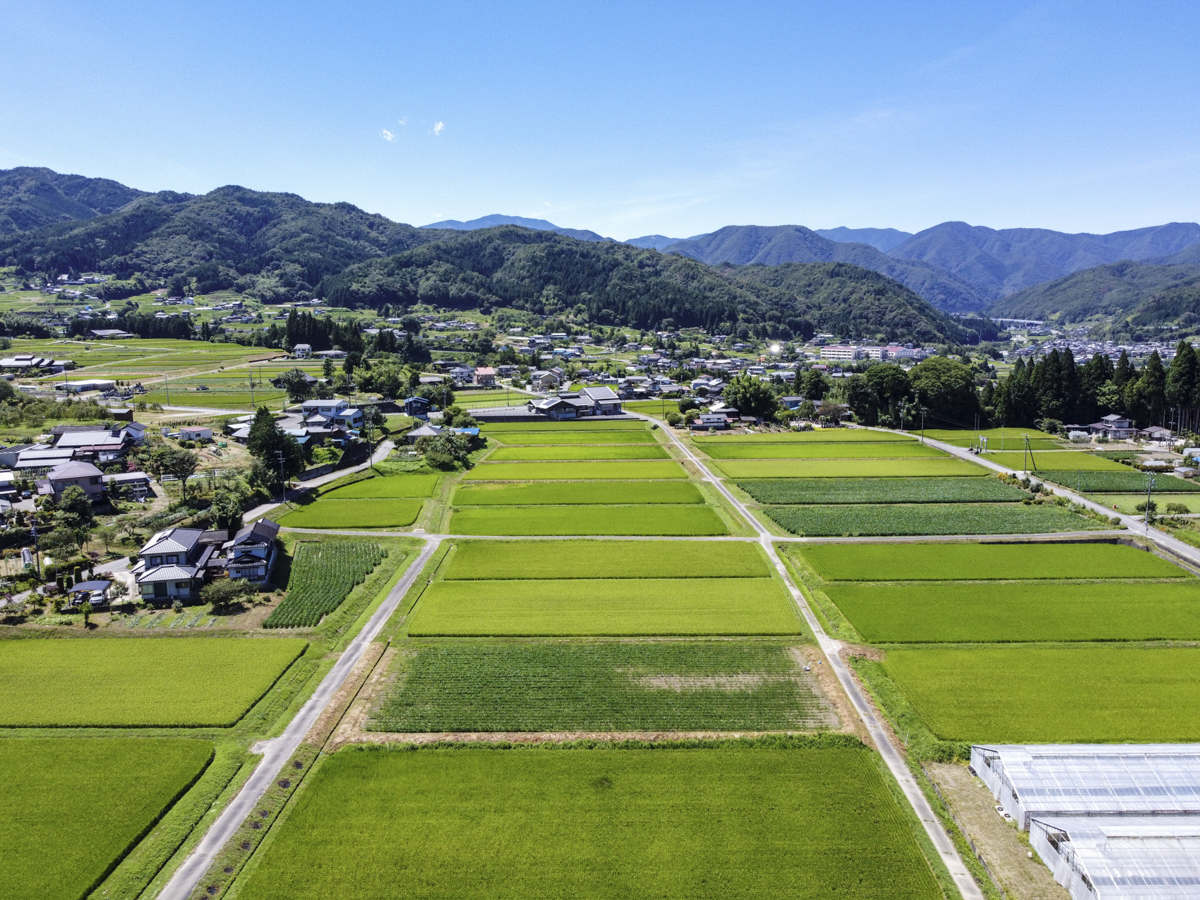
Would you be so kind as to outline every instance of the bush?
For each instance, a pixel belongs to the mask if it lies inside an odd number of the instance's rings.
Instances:
[[[683,421],[683,417],[680,413],[673,411],[668,411],[665,416],[666,423],[672,427],[679,427]]]
[[[1166,504],[1165,510],[1168,515],[1184,515],[1190,513],[1189,507],[1185,504],[1177,502],[1173,502]]]
[[[214,610],[227,608],[240,602],[256,592],[252,584],[240,579],[232,579],[227,577],[212,582],[202,588],[201,595],[204,601],[212,604]]]

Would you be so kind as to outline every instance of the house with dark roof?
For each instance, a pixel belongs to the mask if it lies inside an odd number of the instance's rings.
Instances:
[[[138,552],[139,560],[133,570],[142,598],[155,603],[167,603],[176,599],[191,600],[199,598],[201,588],[210,569],[220,565],[213,558],[219,545],[203,541],[205,531],[198,529],[177,527],[156,533]]]
[[[277,556],[279,525],[271,520],[263,519],[242,528],[233,539],[223,545],[226,561],[226,570],[229,578],[240,579],[257,584],[264,584],[269,582]]]
[[[102,471],[90,463],[79,461],[71,461],[56,466],[49,471],[45,480],[49,485],[56,501],[60,499],[64,490],[69,487],[76,486],[82,489],[92,503],[104,500],[105,490]]]

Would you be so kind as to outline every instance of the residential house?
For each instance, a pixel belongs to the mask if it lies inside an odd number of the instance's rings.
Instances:
[[[98,339],[131,339],[136,337],[136,335],[119,329],[92,329],[89,334]]]
[[[180,440],[194,441],[198,442],[209,441],[213,439],[212,428],[197,426],[185,426],[180,428],[178,433]]]
[[[301,405],[301,409],[306,417],[315,413],[331,419],[349,408],[349,402],[344,399],[317,399],[304,401]]]
[[[85,459],[103,462],[110,462],[121,458],[125,453],[128,445],[132,442],[123,429],[115,428],[111,430],[100,428],[96,430],[74,431],[59,435],[54,446],[59,450],[71,449],[74,459]]]
[[[621,401],[618,395],[609,387],[588,387],[582,389],[579,393],[580,398],[591,402],[592,408],[591,415],[612,415],[621,414],[623,410]]]
[[[695,430],[706,430],[710,428],[721,429],[726,429],[729,425],[729,420],[725,414],[720,412],[708,412],[704,413],[700,413],[690,427]]]
[[[343,427],[352,430],[357,430],[361,428],[363,424],[363,414],[361,410],[356,408],[348,408],[335,413],[332,418],[334,422]]]
[[[56,501],[61,499],[64,489],[73,486],[81,487],[89,500],[93,503],[104,500],[105,490],[103,482],[103,472],[89,462],[72,461],[56,466],[48,472],[45,480],[48,484]]]
[[[1093,434],[1102,435],[1114,440],[1124,440],[1135,435],[1138,431],[1130,419],[1113,414],[1102,417],[1101,421],[1090,425],[1089,429]]]
[[[421,419],[427,418],[433,403],[425,397],[408,397],[403,402],[405,414],[411,417]]]
[[[53,448],[42,445],[35,445],[29,449],[20,452],[17,461],[13,467],[14,470],[33,474],[44,473],[57,466],[72,461],[74,454],[74,450],[70,448]]]
[[[293,349],[293,357],[297,359],[305,359],[312,356],[312,348],[310,344],[302,343],[300,344],[296,344]]]
[[[551,370],[538,370],[530,373],[530,384],[536,390],[540,390],[545,391],[557,389],[562,383],[562,375],[558,374]]]
[[[277,537],[280,525],[270,520],[262,519],[242,528],[233,539],[223,546],[226,558],[226,570],[229,578],[240,579],[259,584],[269,582],[278,553]]]
[[[201,540],[205,533],[201,530],[178,527],[156,533],[139,551],[139,561],[133,570],[143,599],[166,604],[176,599],[187,600],[197,599],[217,546]]]
[[[804,401],[804,397],[794,396],[787,396],[780,398],[780,401],[787,410],[796,410]]]
[[[491,367],[477,367],[474,372],[474,384],[478,386],[487,387],[491,387],[495,385],[496,381],[496,370]]]
[[[150,495],[151,478],[146,472],[132,472],[103,475],[102,480],[110,496],[114,493],[127,493],[131,500],[142,502]]]

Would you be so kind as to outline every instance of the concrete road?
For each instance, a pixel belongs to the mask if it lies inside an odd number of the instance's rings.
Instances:
[[[299,498],[309,490],[331,482],[352,473],[360,472],[384,460],[396,446],[392,440],[383,440],[366,462],[342,470],[338,470],[302,483],[300,486],[288,490],[286,497],[289,501]],[[279,502],[269,502],[258,506],[244,513],[243,520],[248,523],[268,514],[283,505]]]

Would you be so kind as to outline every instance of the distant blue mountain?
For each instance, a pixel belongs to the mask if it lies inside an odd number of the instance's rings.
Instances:
[[[913,235],[893,228],[865,228],[853,229],[842,226],[832,229],[816,229],[815,233],[827,239],[842,243],[860,243],[869,245],[874,247],[882,252],[886,253]]]
[[[419,227],[430,229],[443,229],[467,231],[489,228],[504,225],[514,225],[536,230],[553,232],[584,241],[610,241],[614,240],[588,230],[562,228],[546,220],[495,214],[464,222],[457,220],[446,220]]]
[[[643,249],[655,249],[661,251],[665,250],[669,246],[683,239],[667,237],[659,234],[654,234],[635,238],[624,241],[624,243]]]

